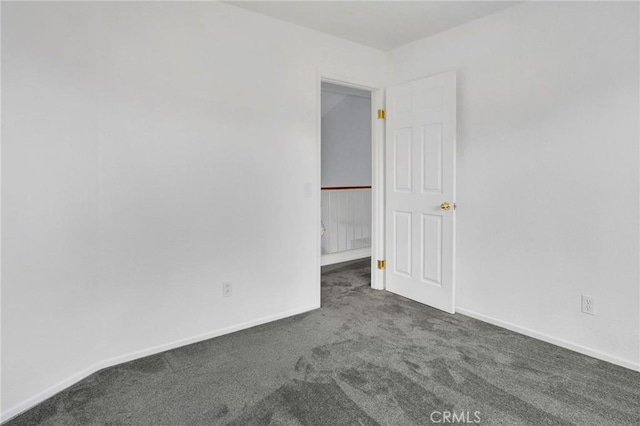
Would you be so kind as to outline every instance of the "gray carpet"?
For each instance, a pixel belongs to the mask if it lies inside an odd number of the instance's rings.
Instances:
[[[640,374],[460,315],[449,315],[398,296],[370,289],[369,260],[324,267],[322,279],[322,309],[102,370],[9,422],[11,426],[40,424],[73,425],[104,424],[223,425],[392,425],[473,423],[479,419],[483,425],[640,425]]]

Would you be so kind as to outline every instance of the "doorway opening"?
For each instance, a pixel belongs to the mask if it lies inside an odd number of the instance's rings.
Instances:
[[[317,169],[320,192],[316,206],[318,230],[317,237],[317,284],[316,288],[317,306],[321,307],[321,267],[339,262],[370,257],[371,271],[371,287],[375,289],[384,289],[384,271],[377,268],[377,261],[384,258],[384,120],[375,119],[377,109],[383,107],[383,92],[377,86],[355,79],[321,73],[318,77],[317,90],[317,104],[318,110],[317,121],[318,131],[317,138],[318,162]],[[323,132],[326,136],[328,130],[323,127],[323,114],[326,118],[335,107],[335,114],[339,111],[340,96],[353,96],[357,98],[355,103],[366,103],[361,100],[368,99],[369,110],[367,120],[369,131],[364,133],[368,134],[368,150],[364,148],[364,156],[370,165],[368,179],[362,185],[353,180],[341,185],[335,180],[323,180],[327,175],[327,171],[323,169],[323,158],[326,159],[327,149],[322,146]],[[329,229],[333,226],[331,220],[326,218],[328,207],[336,209],[337,203],[329,204],[336,195],[326,195],[341,190],[336,187],[346,187],[345,191],[366,190],[368,194],[361,193],[360,198],[361,204],[369,204],[369,209],[363,209],[370,219],[363,219],[365,225],[370,231],[353,232],[350,238],[345,235],[340,246],[336,235],[343,235],[339,228]],[[335,96],[323,97],[323,87],[332,91]],[[365,166],[361,164],[359,170],[360,176],[366,176]],[[329,251],[340,247],[349,248],[345,250],[337,250],[334,254]],[[352,167],[351,163],[342,161],[346,168]],[[321,104],[325,97],[325,107]],[[323,244],[326,251],[323,257]],[[343,106],[349,105],[349,100]],[[323,205],[325,216],[323,220]]]
[[[372,223],[372,91],[328,82],[321,82],[321,230],[321,266],[371,257]]]

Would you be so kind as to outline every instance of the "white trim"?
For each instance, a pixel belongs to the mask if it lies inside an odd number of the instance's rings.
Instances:
[[[371,233],[372,237],[371,280],[371,288],[379,290],[385,290],[385,271],[377,268],[377,261],[385,259],[385,243],[384,239],[385,233],[385,208],[384,204],[385,196],[385,161],[384,157],[385,153],[384,147],[385,137],[385,120],[374,118],[372,122],[372,206]],[[384,90],[378,90],[372,94],[372,116],[376,118],[376,113],[377,109],[386,109],[385,103]]]
[[[359,89],[368,91],[373,93],[379,89],[379,87],[368,82],[358,79],[346,76],[322,72],[318,72],[320,82],[325,82]]]
[[[10,408],[3,411],[0,415],[0,421],[3,423],[7,421],[51,397],[83,379],[105,368],[111,367],[119,364],[159,353],[180,347],[263,324],[303,313],[320,308],[319,304],[296,309],[246,322],[206,333],[137,351],[98,362],[84,369],[61,381],[28,399]]]
[[[370,257],[371,255],[371,247],[366,247],[358,249],[350,250],[322,255],[321,260],[321,265],[324,266],[348,261]]]
[[[316,141],[317,170],[316,171],[316,185],[317,191],[313,191],[317,194],[316,200],[314,226],[316,238],[315,246],[316,254],[316,262],[315,275],[316,279],[315,288],[315,295],[316,303],[319,307],[321,303],[321,259],[322,255],[321,208],[321,154],[321,133],[322,111],[322,103],[321,99],[322,87],[322,75],[318,72],[317,79],[316,96],[317,100]]]
[[[633,370],[640,371],[640,362],[636,362],[628,360],[574,343],[523,327],[475,312],[456,306],[456,313],[460,314],[488,323],[555,345],[567,349],[604,361]]]
[[[321,185],[321,83],[326,82],[359,89],[371,92],[372,140],[372,210],[371,249],[369,253],[372,264],[371,287],[375,289],[384,289],[384,271],[377,269],[376,263],[378,258],[384,259],[384,156],[384,120],[376,120],[376,110],[384,107],[384,93],[380,86],[346,76],[338,75],[319,71],[317,81],[317,111],[318,118],[317,122],[318,182],[318,189]],[[318,261],[321,265],[325,265],[324,258],[321,253],[321,236],[319,232],[317,238]],[[317,299],[320,300],[321,285],[319,267],[317,277]],[[321,208],[320,197],[318,197],[317,206],[317,219],[316,223],[320,223]],[[378,255],[373,257],[372,253]],[[360,258],[356,257],[349,260]]]

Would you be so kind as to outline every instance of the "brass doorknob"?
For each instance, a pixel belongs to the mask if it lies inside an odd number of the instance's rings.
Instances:
[[[450,203],[445,201],[440,206],[441,209],[446,211],[450,210],[451,206]]]

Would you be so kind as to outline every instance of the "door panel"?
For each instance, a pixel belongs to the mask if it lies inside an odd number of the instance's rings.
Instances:
[[[395,191],[410,192],[412,188],[412,130],[409,128],[395,130],[393,137],[394,153],[393,155]]]
[[[422,192],[427,193],[442,194],[442,154],[443,150],[442,143],[442,128],[441,124],[434,124],[423,127],[422,132],[422,157],[423,161],[421,166],[423,178],[422,180],[423,184]]]
[[[455,83],[455,73],[451,72],[415,81],[387,89],[386,150],[386,203],[385,207],[387,268],[385,273],[386,289],[393,292],[448,312],[454,313],[455,223],[455,133],[456,126]],[[450,210],[443,210],[440,205],[447,201],[451,206]]]
[[[412,251],[412,214],[407,212],[394,211],[394,239],[395,253],[394,260],[395,272],[410,277],[411,275]]]
[[[422,252],[422,280],[433,285],[442,286],[442,272],[442,217],[438,215],[432,215],[422,214],[422,238],[421,242]]]

